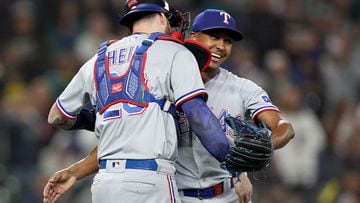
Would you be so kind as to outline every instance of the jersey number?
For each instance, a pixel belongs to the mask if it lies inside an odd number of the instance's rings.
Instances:
[[[144,111],[146,107],[138,107],[138,106],[127,103],[123,103],[123,108],[124,110],[129,116],[136,115],[143,113],[143,111]]]
[[[106,110],[103,115],[104,120],[108,120],[121,118],[122,117],[122,113],[123,111],[127,113],[130,116],[142,114],[146,107],[138,107],[138,106],[127,103],[123,103],[123,105],[122,109],[118,110]]]

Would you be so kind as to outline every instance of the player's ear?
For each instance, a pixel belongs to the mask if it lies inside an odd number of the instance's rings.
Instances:
[[[163,25],[167,25],[168,21],[168,20],[165,15],[165,14],[161,12],[159,13],[161,17],[160,16],[160,21]]]

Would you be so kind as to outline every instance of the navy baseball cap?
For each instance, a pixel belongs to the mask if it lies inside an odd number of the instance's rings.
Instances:
[[[236,28],[236,23],[234,19],[231,15],[226,12],[222,10],[212,9],[207,9],[202,12],[196,16],[193,22],[192,28],[192,32],[197,32],[206,31],[214,29],[222,29],[227,30],[230,34],[230,36],[233,40],[238,41],[244,38],[243,34],[239,31]]]
[[[143,15],[151,13],[158,12],[168,13],[170,10],[168,2],[165,0],[127,0],[125,4],[123,16],[120,19],[120,24],[126,26],[131,26],[133,22]]]

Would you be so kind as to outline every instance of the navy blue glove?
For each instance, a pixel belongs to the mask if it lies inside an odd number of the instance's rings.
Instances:
[[[264,168],[268,166],[271,160],[273,153],[273,148],[268,129],[260,128],[253,123],[252,120],[240,120],[239,118],[235,118],[231,116],[225,118],[226,123],[233,129],[235,137],[234,142],[235,146],[230,149],[230,154],[226,156],[225,161],[223,164],[223,167],[232,173],[239,172],[249,172],[259,170]]]

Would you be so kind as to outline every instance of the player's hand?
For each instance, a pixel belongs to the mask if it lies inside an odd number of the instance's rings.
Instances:
[[[239,199],[239,203],[251,203],[251,200],[253,192],[253,186],[247,176],[243,174],[241,174],[240,178],[240,182],[237,178],[233,178],[234,183],[234,187]]]
[[[71,188],[76,181],[76,177],[75,176],[71,174],[70,170],[66,169],[63,169],[53,174],[49,180],[44,188],[43,193],[43,203],[52,203],[56,202],[58,198]]]

